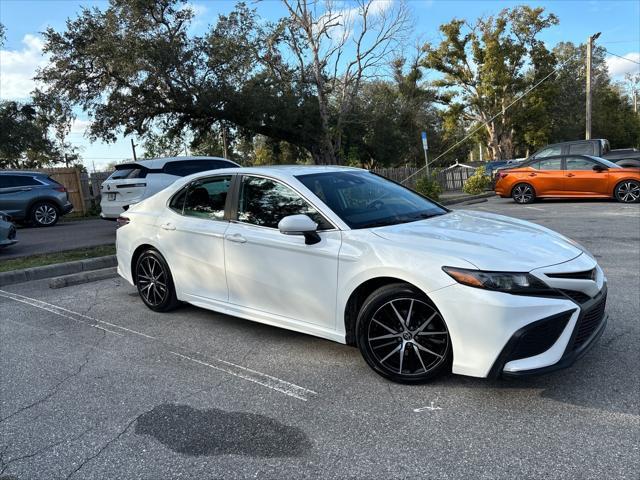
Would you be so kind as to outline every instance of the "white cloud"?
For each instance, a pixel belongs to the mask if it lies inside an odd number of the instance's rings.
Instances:
[[[15,100],[28,98],[36,85],[33,79],[37,69],[46,65],[47,61],[46,57],[42,53],[44,43],[41,38],[31,34],[26,34],[22,41],[24,47],[20,50],[0,50],[0,98]]]
[[[91,126],[92,122],[90,120],[84,119],[77,119],[76,117],[72,123],[70,131],[70,133],[80,134],[84,135],[87,129]]]
[[[628,73],[640,73],[640,65],[632,62],[640,62],[640,52],[631,52],[624,55],[624,59],[616,56],[610,56],[606,58],[606,61],[609,72],[612,77],[621,77]]]

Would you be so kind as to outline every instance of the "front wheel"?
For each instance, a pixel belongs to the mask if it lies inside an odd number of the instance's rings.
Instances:
[[[369,366],[380,375],[393,381],[403,383],[424,383],[450,370],[452,355],[450,336],[445,322],[435,306],[421,293],[406,284],[393,284],[379,288],[368,297],[361,310],[356,325],[356,335],[358,347]]]
[[[614,194],[616,199],[621,202],[626,203],[637,203],[640,199],[640,182],[633,180],[625,180],[616,186]]]
[[[159,312],[166,312],[175,309],[179,304],[177,298],[173,281],[168,265],[160,253],[156,250],[150,249],[141,254],[136,263],[135,271],[136,273],[136,285],[140,296],[146,306],[152,310]]]
[[[532,186],[526,183],[520,183],[513,187],[512,193],[512,197],[516,203],[522,204],[526,204],[533,203],[536,197],[535,192]]]

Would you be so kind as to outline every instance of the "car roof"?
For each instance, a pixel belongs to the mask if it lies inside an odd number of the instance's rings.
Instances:
[[[215,160],[228,162],[235,165],[239,165],[231,160],[220,157],[208,156],[176,156],[174,157],[159,157],[147,159],[142,159],[135,161],[129,161],[116,165],[116,168],[119,167],[131,166],[132,168],[138,165],[148,168],[160,168],[168,162],[192,161],[195,160]]]
[[[1,172],[0,170],[0,175],[10,175],[33,176],[43,176],[47,177],[51,174],[47,172],[25,171],[27,170],[2,170]]]

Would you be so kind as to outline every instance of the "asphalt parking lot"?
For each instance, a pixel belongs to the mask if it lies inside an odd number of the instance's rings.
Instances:
[[[0,260],[40,254],[44,254],[86,247],[113,244],[115,240],[115,234],[116,226],[114,222],[98,219],[65,220],[52,227],[41,228],[31,227],[22,227],[18,229],[17,234],[18,243],[6,249],[0,249]]]
[[[315,478],[638,478],[640,463],[640,205],[622,205],[612,202],[542,202],[522,207],[507,199],[494,199],[462,208],[496,212],[534,221],[574,238],[593,252],[608,276],[610,322],[598,345],[570,369],[525,380],[488,380],[451,376],[421,387],[393,384],[372,373],[355,348],[187,306],[169,314],[157,314],[145,308],[134,289],[119,278],[51,291],[43,281],[0,289],[0,401],[0,478],[24,479]]]

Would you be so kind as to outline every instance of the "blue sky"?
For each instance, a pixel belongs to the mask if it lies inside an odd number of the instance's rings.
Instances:
[[[603,33],[597,42],[613,53],[640,61],[640,0],[593,0],[518,1],[409,0],[415,23],[415,36],[425,41],[437,42],[439,38],[438,26],[456,17],[473,21],[480,16],[494,14],[506,7],[522,4],[542,6],[559,17],[561,24],[548,30],[540,37],[551,47],[561,41],[584,42],[589,35],[599,31]],[[5,99],[23,99],[34,86],[30,80],[36,68],[45,64],[46,60],[41,54],[42,44],[39,33],[49,26],[63,30],[67,18],[76,16],[82,7],[106,7],[108,1],[50,0],[0,0],[0,21],[7,29],[7,39],[0,55],[0,98]],[[81,147],[83,157],[88,168],[99,168],[113,161],[119,161],[132,157],[129,139],[121,138],[115,144],[91,143],[86,140],[83,133],[89,120],[81,116],[74,126],[69,139],[73,143]],[[214,22],[218,14],[230,11],[237,2],[224,0],[191,0],[191,6],[197,14],[193,30],[198,33]],[[260,2],[246,1],[250,5],[255,6],[263,17],[274,20],[286,14],[280,0],[265,0]],[[626,72],[639,72],[639,65],[611,56],[609,60],[610,73],[619,79]]]

